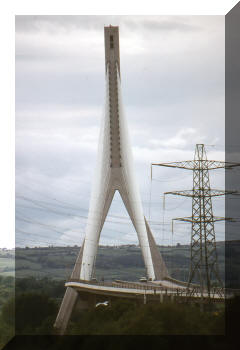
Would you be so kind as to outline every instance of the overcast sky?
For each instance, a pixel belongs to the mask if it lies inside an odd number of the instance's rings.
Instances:
[[[135,167],[145,214],[149,219],[157,244],[190,243],[190,225],[176,222],[172,235],[171,218],[191,215],[191,198],[167,196],[165,210],[163,210],[163,192],[192,188],[192,171],[154,167],[152,185],[150,181],[150,162],[165,162],[193,159],[195,143],[205,143],[209,159],[224,160],[224,16],[16,16],[16,246],[63,245],[81,244],[86,224],[92,182],[95,168],[100,121],[103,113],[104,93],[104,25],[118,25],[120,33],[120,54],[123,101],[132,145]],[[137,235],[118,194],[114,200],[102,232],[100,244],[138,244]],[[224,189],[224,170],[211,171],[211,184],[213,188]],[[224,198],[213,200],[214,215],[224,216]],[[217,240],[224,240],[224,224],[219,222],[216,226]]]

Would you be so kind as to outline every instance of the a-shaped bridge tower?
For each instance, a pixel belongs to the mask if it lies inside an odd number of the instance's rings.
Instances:
[[[119,34],[118,27],[110,26],[104,28],[105,38],[105,70],[106,84],[105,107],[104,115],[101,128],[95,181],[91,197],[85,238],[77,260],[71,278],[90,281],[92,277],[99,240],[101,231],[115,192],[119,191],[126,208],[137,233],[148,278],[152,280],[163,280],[168,274],[165,264],[157,247],[149,226],[144,216],[139,192],[133,168],[132,152],[130,147],[127,126],[123,111],[121,92],[120,63],[119,50]],[[68,287],[63,300],[54,326],[63,332],[66,327],[78,295],[74,289]]]

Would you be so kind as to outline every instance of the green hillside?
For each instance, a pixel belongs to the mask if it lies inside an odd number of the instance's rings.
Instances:
[[[38,278],[46,277],[61,280],[69,278],[79,251],[80,247],[75,246],[71,247],[17,248],[15,253],[16,257],[15,267],[16,271],[16,277],[22,278],[32,276]],[[117,247],[109,246],[99,246],[95,268],[95,272],[96,278],[108,280],[116,279],[133,280],[138,280],[141,276],[145,276],[145,270],[140,248],[134,245],[126,245]],[[174,278],[186,281],[188,277],[188,273],[190,260],[190,250],[188,245],[178,245],[176,246],[160,246],[159,249],[167,266],[170,275]],[[0,275],[7,276],[14,274],[14,251],[0,251]],[[217,247],[219,260],[220,274],[224,279],[224,242],[218,242]],[[234,246],[234,255],[240,251],[240,243]]]

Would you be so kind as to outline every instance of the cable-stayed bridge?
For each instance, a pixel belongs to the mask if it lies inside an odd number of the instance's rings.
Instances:
[[[205,291],[202,286],[191,283],[187,283],[175,280],[170,277],[165,263],[157,246],[149,224],[143,212],[142,204],[133,166],[133,160],[126,120],[124,113],[121,92],[120,58],[119,49],[119,32],[118,27],[110,26],[104,28],[105,42],[105,109],[101,128],[95,177],[91,197],[85,236],[70,279],[65,283],[66,289],[54,326],[62,335],[65,331],[74,308],[77,303],[81,309],[95,306],[98,301],[114,298],[128,298],[143,301],[156,301],[173,300],[177,298],[182,301],[191,299],[197,302],[203,302],[209,299],[222,302],[226,296],[223,288],[214,287]],[[146,280],[139,282],[129,282],[116,280],[112,282],[99,282],[95,280],[94,273],[97,251],[101,232],[114,196],[116,191],[118,191],[125,206],[137,234],[146,271]],[[214,168],[220,165],[214,163]]]

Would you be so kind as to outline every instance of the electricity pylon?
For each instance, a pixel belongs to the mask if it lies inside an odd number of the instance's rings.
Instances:
[[[220,287],[224,287],[219,274],[214,223],[216,221],[227,220],[223,217],[217,217],[213,215],[212,202],[212,197],[228,194],[236,194],[238,191],[225,191],[210,188],[209,170],[224,168],[230,169],[240,164],[213,160],[207,160],[204,144],[196,144],[194,160],[178,162],[151,164],[153,165],[193,170],[193,189],[181,191],[167,192],[164,194],[173,194],[192,198],[192,216],[173,219],[192,223],[191,236],[191,251],[190,270],[188,284],[189,291],[194,277],[198,276],[201,298],[205,292],[210,299],[213,288],[213,279],[217,280]]]

